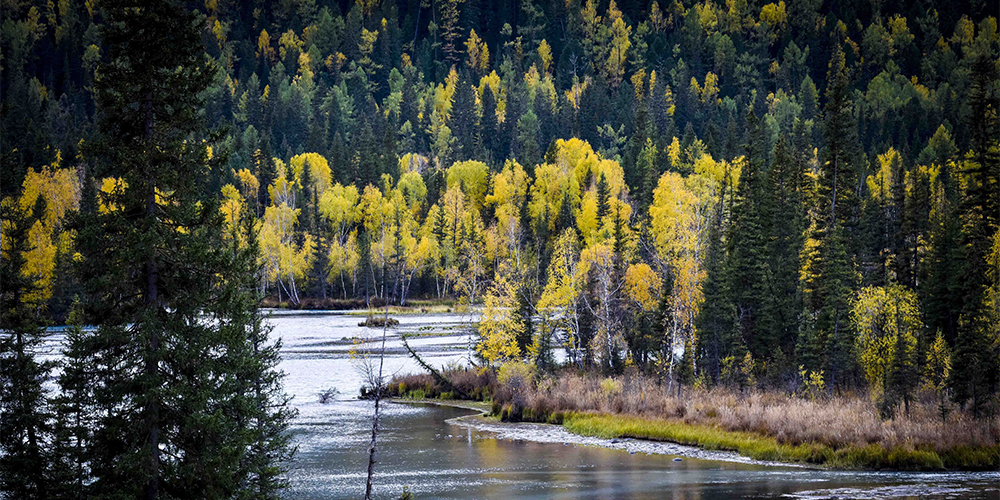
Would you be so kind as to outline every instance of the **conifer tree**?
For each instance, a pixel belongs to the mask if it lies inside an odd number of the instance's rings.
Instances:
[[[726,268],[728,287],[737,317],[737,328],[740,341],[745,344],[755,359],[768,359],[776,347],[775,323],[768,313],[774,310],[765,307],[766,299],[771,293],[768,288],[771,279],[768,267],[768,236],[770,217],[770,204],[768,200],[766,161],[763,132],[752,108],[747,112],[746,125],[745,161],[734,202],[732,223],[727,241],[728,253]]]
[[[988,410],[989,400],[995,397],[1000,387],[1000,367],[997,362],[996,352],[999,335],[987,310],[987,289],[990,285],[988,256],[991,250],[992,240],[1000,221],[1000,142],[997,138],[1000,133],[1000,121],[997,114],[1000,107],[1000,90],[997,83],[997,67],[994,59],[984,53],[977,57],[972,68],[972,77],[970,126],[972,151],[965,163],[966,189],[961,208],[963,269],[960,285],[964,304],[960,312],[954,350],[954,368],[951,374],[951,383],[956,401],[964,405],[970,402],[975,415],[982,415]]]
[[[850,82],[843,52],[836,44],[828,70],[827,102],[824,111],[824,134],[826,145],[823,151],[823,164],[819,181],[819,208],[813,237],[819,243],[811,264],[816,273],[807,280],[808,299],[807,304],[815,320],[815,340],[824,345],[825,367],[830,386],[844,383],[854,364],[852,327],[848,317],[851,292],[854,284],[853,254],[849,245],[854,242],[847,236],[856,224],[856,212],[855,194],[858,180],[855,163],[858,159],[857,127],[853,117],[853,105],[849,95]]]
[[[805,168],[795,157],[785,137],[781,137],[775,147],[774,163],[770,171],[769,185],[772,196],[771,236],[768,246],[768,263],[769,271],[767,307],[774,321],[774,332],[777,337],[777,345],[785,355],[790,355],[794,349],[798,332],[798,318],[802,308],[801,294],[799,282],[800,256],[803,244],[803,235],[806,229],[806,217],[804,192],[806,180]]]
[[[454,158],[458,161],[477,159],[475,134],[476,130],[476,107],[474,90],[470,83],[463,77],[457,83],[449,122],[449,126],[456,139]]]
[[[702,286],[705,298],[696,320],[698,357],[701,361],[697,364],[702,370],[706,370],[712,381],[718,384],[721,373],[721,360],[729,355],[732,344],[732,334],[734,314],[728,291],[728,282],[725,272],[725,243],[722,239],[722,217],[721,212],[709,228],[707,251],[705,262],[706,276]],[[715,210],[720,212],[723,210],[721,202]]]
[[[44,212],[44,200],[40,197],[30,218],[12,199],[6,199],[0,206],[4,228],[2,258],[0,262],[0,494],[7,498],[44,499],[53,494],[52,487],[50,447],[52,419],[49,402],[43,384],[48,378],[53,364],[36,360],[34,353],[44,340],[44,326],[39,320],[39,309],[42,305],[33,300],[39,288],[38,277],[27,270],[24,254],[31,250],[32,244],[28,237],[29,229],[40,214]]]
[[[207,497],[227,497],[248,492],[248,485],[270,476],[288,455],[282,452],[258,453],[261,448],[287,449],[287,445],[252,431],[255,424],[281,418],[286,401],[277,397],[281,380],[273,373],[276,353],[263,348],[255,301],[248,299],[256,275],[248,257],[234,253],[224,241],[224,225],[217,198],[206,198],[208,152],[205,127],[197,111],[203,106],[201,95],[215,73],[201,46],[199,17],[177,3],[168,1],[143,4],[113,1],[103,3],[105,62],[99,67],[95,89],[101,118],[92,156],[98,163],[97,176],[122,179],[116,188],[99,196],[107,210],[82,214],[79,225],[80,277],[86,285],[84,303],[89,321],[98,329],[73,341],[67,351],[70,366],[81,360],[94,363],[90,379],[94,407],[101,408],[85,453],[89,474],[83,494],[104,497],[178,497],[196,491]],[[236,380],[267,381],[255,404]],[[247,496],[269,498],[278,495],[270,486]]]

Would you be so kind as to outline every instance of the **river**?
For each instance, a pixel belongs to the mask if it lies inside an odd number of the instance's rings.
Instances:
[[[672,444],[635,441],[612,442],[572,435],[560,427],[534,424],[491,424],[472,427],[452,419],[476,412],[451,407],[391,403],[384,405],[374,485],[377,498],[397,498],[406,486],[418,498],[554,499],[565,498],[615,499],[846,498],[877,499],[885,498],[1000,499],[1000,473],[923,473],[830,471],[754,463],[730,453],[709,452]],[[356,399],[363,379],[349,353],[358,338],[380,341],[381,330],[357,326],[362,317],[340,312],[304,312],[274,311],[269,318],[273,335],[283,341],[280,369],[286,373],[285,389],[298,413],[291,427],[298,450],[289,472],[290,488],[286,496],[295,499],[362,498],[368,459],[372,403]],[[416,335],[409,343],[431,364],[463,363],[467,355],[469,317],[453,314],[398,315],[400,326],[389,331],[384,368],[386,374],[420,372],[420,368],[404,351],[398,337],[400,332]],[[61,328],[52,328],[41,353],[44,359],[59,359],[64,339]],[[332,388],[340,391],[325,404],[320,402],[320,394]]]
[[[844,498],[1000,498],[1000,473],[925,473],[826,471],[746,462],[727,454],[702,454],[710,460],[690,457],[698,451],[670,445],[655,449],[637,441],[614,444],[621,449],[605,449],[606,440],[588,439],[570,435],[558,427],[533,425],[476,429],[447,421],[474,411],[430,405],[386,404],[384,408],[376,465],[375,492],[379,498],[397,498],[405,486],[418,498],[565,498],[664,499],[794,498],[813,499]],[[349,354],[354,338],[380,339],[381,330],[358,327],[359,317],[340,313],[295,313],[279,310],[270,317],[274,335],[282,337],[286,389],[299,413],[293,425],[298,452],[291,469],[289,498],[358,498],[363,496],[370,435],[371,402],[356,400],[362,378]],[[409,342],[434,366],[466,360],[467,338],[463,333],[470,317],[450,314],[399,315],[400,326],[387,337],[386,374],[416,372],[421,369],[402,351],[398,331],[419,335]],[[340,392],[326,404],[320,403],[320,393],[333,388]],[[685,457],[668,454],[675,449]]]

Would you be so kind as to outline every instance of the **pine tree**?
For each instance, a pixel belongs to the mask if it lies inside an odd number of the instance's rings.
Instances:
[[[851,291],[854,285],[853,257],[848,243],[857,243],[847,237],[856,225],[856,206],[854,194],[857,184],[856,162],[858,158],[857,127],[853,117],[853,105],[849,97],[849,79],[844,55],[838,43],[830,60],[828,76],[827,101],[824,111],[824,134],[826,145],[823,151],[823,165],[819,181],[819,208],[813,238],[819,243],[810,266],[817,273],[808,278],[806,285],[808,291],[807,304],[815,321],[815,339],[823,345],[827,378],[831,386],[845,383],[853,367],[853,334],[849,315]]]
[[[483,90],[481,100],[481,105],[482,115],[478,121],[478,140],[482,151],[481,156],[487,164],[493,166],[502,163],[502,157],[497,150],[497,140],[498,126],[496,116],[496,98],[491,87],[487,85]]]
[[[475,134],[477,124],[474,88],[464,77],[457,82],[452,105],[450,119],[448,124],[456,139],[454,157],[457,162],[477,158]]]
[[[50,406],[43,385],[49,377],[52,363],[37,360],[33,354],[43,342],[45,333],[44,326],[39,320],[39,309],[43,305],[32,299],[39,288],[38,276],[27,274],[25,254],[33,248],[27,234],[34,221],[44,210],[44,198],[38,197],[42,202],[37,204],[31,218],[12,199],[7,199],[0,205],[4,227],[4,248],[0,265],[0,494],[7,498],[44,499],[53,494],[52,487],[50,448],[52,418]]]
[[[795,159],[785,137],[781,137],[775,147],[774,163],[770,172],[769,184],[773,199],[771,222],[771,236],[768,248],[768,265],[769,269],[768,296],[770,300],[766,302],[766,307],[774,320],[774,329],[778,346],[786,356],[794,351],[799,324],[798,319],[803,306],[799,282],[800,256],[804,241],[803,236],[806,229],[805,190],[806,176],[804,165]]]
[[[987,289],[990,285],[988,256],[991,250],[992,236],[996,233],[1000,219],[1000,142],[997,138],[1000,133],[1000,122],[996,113],[1000,106],[996,61],[986,54],[980,54],[974,61],[971,79],[970,106],[971,159],[965,162],[966,191],[960,207],[962,260],[963,268],[960,290],[964,303],[960,312],[954,351],[954,366],[951,383],[956,401],[964,405],[970,402],[975,415],[982,415],[987,411],[989,400],[994,399],[1000,390],[1000,372],[995,353],[997,329],[987,311]]]
[[[748,348],[755,359],[768,359],[777,347],[777,341],[775,333],[776,323],[769,315],[774,309],[765,307],[766,299],[772,292],[767,288],[772,279],[768,267],[768,239],[770,216],[766,157],[762,148],[765,143],[762,129],[752,108],[748,111],[746,121],[747,139],[745,145],[745,161],[733,208],[733,217],[727,241],[728,255],[725,265],[731,299],[737,315],[737,327],[740,340]]]
[[[908,335],[897,334],[894,352],[889,368],[884,408],[894,407],[900,399],[904,404],[906,414],[909,415],[911,398],[919,380],[919,373],[917,369],[916,360],[917,353],[913,346],[907,345]],[[886,411],[885,414],[891,414],[891,411]]]
[[[60,392],[54,399],[57,414],[55,432],[56,437],[52,450],[56,460],[56,486],[60,489],[56,496],[66,498],[81,497],[86,490],[88,479],[88,452],[100,410],[93,403],[95,390],[88,377],[96,370],[94,354],[86,352],[86,340],[89,333],[84,330],[84,312],[82,303],[75,299],[67,319],[65,360],[58,381]]]
[[[704,300],[696,321],[697,334],[697,345],[700,370],[706,370],[712,381],[718,384],[721,374],[721,360],[729,356],[733,346],[732,334],[734,314],[726,277],[725,262],[726,258],[725,244],[722,238],[722,214],[718,213],[709,229],[707,253],[705,260],[706,277],[702,285]],[[722,203],[714,210],[722,212]]]
[[[641,191],[639,191],[640,213],[646,213],[653,200],[653,192],[660,177],[659,173],[657,156],[658,152],[657,148],[650,139],[647,139],[645,145],[641,151],[636,165],[636,169],[642,177]]]
[[[91,157],[98,161],[98,177],[115,177],[124,181],[113,192],[100,195],[111,210],[81,214],[77,244],[82,258],[77,270],[86,286],[84,302],[89,321],[97,325],[96,331],[70,340],[67,364],[93,363],[89,381],[95,407],[101,408],[85,453],[89,474],[83,494],[104,497],[173,497],[194,491],[206,497],[227,497],[246,490],[247,485],[281,467],[282,453],[257,454],[275,442],[252,432],[253,425],[283,412],[285,402],[265,389],[265,401],[254,406],[241,404],[248,398],[235,379],[257,381],[274,376],[274,353],[253,352],[253,332],[260,329],[255,302],[247,299],[248,281],[256,276],[247,259],[228,249],[217,198],[205,198],[207,151],[205,127],[197,111],[204,105],[200,96],[216,72],[202,50],[199,17],[175,2],[157,2],[141,6],[111,1],[103,3],[105,63],[99,67],[95,90],[101,118]],[[275,497],[260,489],[256,497]],[[281,382],[271,377],[272,388]]]
[[[223,286],[222,296],[229,300],[220,301],[217,316],[228,320],[222,327],[226,349],[230,354],[227,365],[233,375],[229,381],[230,385],[221,387],[223,393],[227,395],[225,412],[235,417],[229,422],[231,435],[237,438],[230,444],[242,452],[237,473],[241,497],[261,500],[283,498],[283,491],[288,485],[286,473],[296,448],[291,444],[289,424],[297,411],[287,405],[291,398],[284,393],[282,386],[283,373],[279,370],[281,339],[271,340],[271,326],[265,323],[265,318],[259,307],[261,296],[258,285],[261,264],[257,261],[260,253],[256,218],[247,210],[242,218],[244,225],[240,229],[247,244],[241,248],[237,243],[241,238],[231,238],[231,263],[239,270]]]

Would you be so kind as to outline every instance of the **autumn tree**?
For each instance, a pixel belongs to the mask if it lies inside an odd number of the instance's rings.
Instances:
[[[883,414],[890,417],[901,398],[909,409],[909,401],[917,383],[916,358],[917,338],[923,328],[916,293],[897,285],[888,287],[867,287],[859,291],[852,304],[851,317],[858,334],[860,360],[873,397],[880,403]]]

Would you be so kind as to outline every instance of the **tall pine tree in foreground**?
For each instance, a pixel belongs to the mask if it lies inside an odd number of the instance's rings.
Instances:
[[[234,251],[227,242],[217,199],[208,190],[211,158],[199,110],[204,105],[200,97],[215,73],[200,42],[200,19],[178,2],[102,1],[105,60],[98,68],[95,86],[100,131],[88,157],[96,163],[96,178],[118,178],[114,188],[100,193],[100,209],[82,212],[78,225],[79,273],[86,287],[83,307],[97,331],[72,338],[67,350],[70,366],[81,360],[94,371],[89,378],[94,428],[80,456],[91,476],[83,482],[86,496],[125,498],[228,497],[276,498],[282,482],[275,477],[290,452],[283,428],[289,417],[274,368],[278,358],[275,346],[266,344],[266,331],[256,310],[253,259],[244,251]]]
[[[50,459],[47,446],[50,440],[52,417],[43,387],[52,367],[51,363],[39,362],[33,354],[43,341],[44,329],[39,320],[38,275],[26,274],[27,269],[25,255],[32,249],[29,231],[38,215],[44,212],[44,203],[37,203],[32,218],[13,200],[7,199],[0,206],[3,223],[3,234],[0,264],[0,498],[48,498],[51,493]]]

